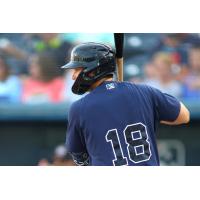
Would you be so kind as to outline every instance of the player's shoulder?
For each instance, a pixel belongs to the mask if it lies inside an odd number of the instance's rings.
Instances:
[[[69,111],[69,112],[72,116],[72,113],[74,115],[78,115],[78,114],[80,111],[81,103],[81,99],[80,99],[78,100],[77,100],[70,104]]]
[[[129,91],[128,93],[133,95],[136,96],[144,97],[145,99],[149,99],[151,101],[155,101],[155,99],[159,98],[163,95],[161,91],[153,87],[142,83],[139,83],[135,84],[137,83],[124,82],[123,84],[127,87]]]
[[[70,107],[73,109],[77,109],[81,106],[82,102],[82,100],[84,97],[81,98],[73,102]]]
[[[73,102],[70,106],[70,110],[73,111],[79,112],[85,105],[85,102],[89,101],[87,100],[90,99],[90,93],[87,93],[84,95],[79,99]]]
[[[131,90],[136,90],[141,92],[145,92],[150,93],[148,92],[152,93],[150,92],[154,91],[155,88],[152,87],[148,85],[141,83],[136,83],[128,82],[124,81],[126,82],[121,82],[121,84]]]

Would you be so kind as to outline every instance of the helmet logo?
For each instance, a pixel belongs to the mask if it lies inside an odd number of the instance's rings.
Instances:
[[[71,59],[72,61],[81,62],[90,62],[95,60],[95,57],[81,57],[77,55],[73,56]]]

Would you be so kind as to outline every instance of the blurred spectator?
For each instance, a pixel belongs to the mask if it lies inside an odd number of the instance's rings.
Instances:
[[[0,103],[4,102],[9,103],[17,103],[20,101],[21,95],[21,83],[18,77],[15,76],[10,74],[10,70],[8,65],[7,65],[6,61],[3,56],[0,56]]]
[[[170,54],[160,52],[156,54],[155,54],[152,61],[152,65],[147,65],[145,71],[148,79],[145,82],[145,83],[158,89],[166,93],[170,94],[174,96],[179,97],[182,95],[182,88],[181,84],[177,81],[176,82],[175,77],[173,73],[173,64],[172,59]]]
[[[187,52],[188,48],[183,45],[182,44],[185,37],[186,37],[185,34],[181,33],[172,33],[168,34],[164,34],[163,37],[163,45],[160,50],[161,51],[166,52],[171,54],[173,61],[173,63],[180,64],[187,64]]]
[[[38,36],[38,40],[34,42],[34,49],[36,53],[48,52],[55,56],[56,61],[58,65],[58,66],[62,66],[66,62],[66,58],[68,61],[70,54],[70,50],[72,46],[71,43],[68,42],[63,40],[62,39],[58,33],[40,33],[36,34]],[[59,69],[61,74],[64,71]]]
[[[144,68],[145,82],[150,85],[154,85],[155,81],[157,81],[158,77],[158,72],[155,66],[150,62],[148,63],[144,66]]]
[[[200,39],[199,34],[195,33],[179,33],[181,40],[181,47],[189,49],[190,48],[194,45],[200,45]]]
[[[126,33],[124,39],[124,47],[125,45],[124,52],[124,56],[125,60],[128,58],[132,58],[136,56],[142,55],[151,56],[161,48],[162,42],[162,34],[156,33]]]
[[[11,72],[17,74],[26,73],[26,69],[27,61],[29,53],[27,52],[27,48],[24,48],[28,45],[26,44],[23,45],[23,49],[16,45],[14,42],[16,40],[20,41],[23,35],[21,34],[15,34],[16,36],[14,41],[12,41],[10,35],[15,35],[13,34],[0,34],[0,53],[6,56],[8,64],[11,66]]]
[[[183,97],[186,98],[200,98],[200,46],[194,46],[194,47],[190,49],[189,54],[189,70],[190,70],[188,75],[185,79],[184,84],[184,92]]]
[[[0,50],[4,53],[14,57],[18,59],[20,59],[24,60],[28,57],[27,56],[26,52],[25,52],[22,50],[18,48],[7,39],[5,38],[1,38],[0,41]]]
[[[49,162],[46,158],[42,158],[38,163],[38,166],[76,166],[76,165],[73,160],[71,156],[68,152],[65,146],[66,145],[60,144],[62,145],[58,145],[55,149],[51,159],[53,161]]]
[[[60,145],[56,147],[54,151],[53,160],[52,165],[57,166],[75,166],[75,164],[67,150],[65,146],[66,145]]]
[[[29,70],[30,76],[24,80],[23,89],[22,99],[24,103],[30,103],[34,104],[41,103],[57,103],[62,101],[63,100],[63,96],[64,83],[63,78],[58,76],[57,63],[55,59],[52,54],[46,53],[45,53],[33,56],[30,60]]]
[[[38,166],[49,166],[50,164],[48,160],[44,158],[43,158],[38,162]]]

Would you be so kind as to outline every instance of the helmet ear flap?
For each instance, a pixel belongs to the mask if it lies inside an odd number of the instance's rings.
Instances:
[[[90,89],[91,82],[90,84],[91,80],[90,82],[91,79],[86,77],[84,72],[82,71],[78,76],[74,83],[72,87],[72,91],[74,94],[78,94],[81,95],[88,91],[89,87]]]
[[[104,70],[110,66],[106,65],[102,65],[104,66],[99,66],[96,68],[88,72],[83,71],[79,74],[72,87],[72,91],[74,94],[78,94],[81,95],[88,91],[90,89],[91,85],[95,83],[96,81],[101,79],[102,78],[107,76],[113,74],[113,70],[110,68],[109,68],[110,70],[110,73],[108,73],[109,71],[106,70]]]

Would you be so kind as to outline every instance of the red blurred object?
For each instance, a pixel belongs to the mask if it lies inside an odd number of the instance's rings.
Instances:
[[[181,62],[181,57],[179,53],[177,52],[175,52],[171,54],[172,60],[173,63],[176,64],[180,64]]]

